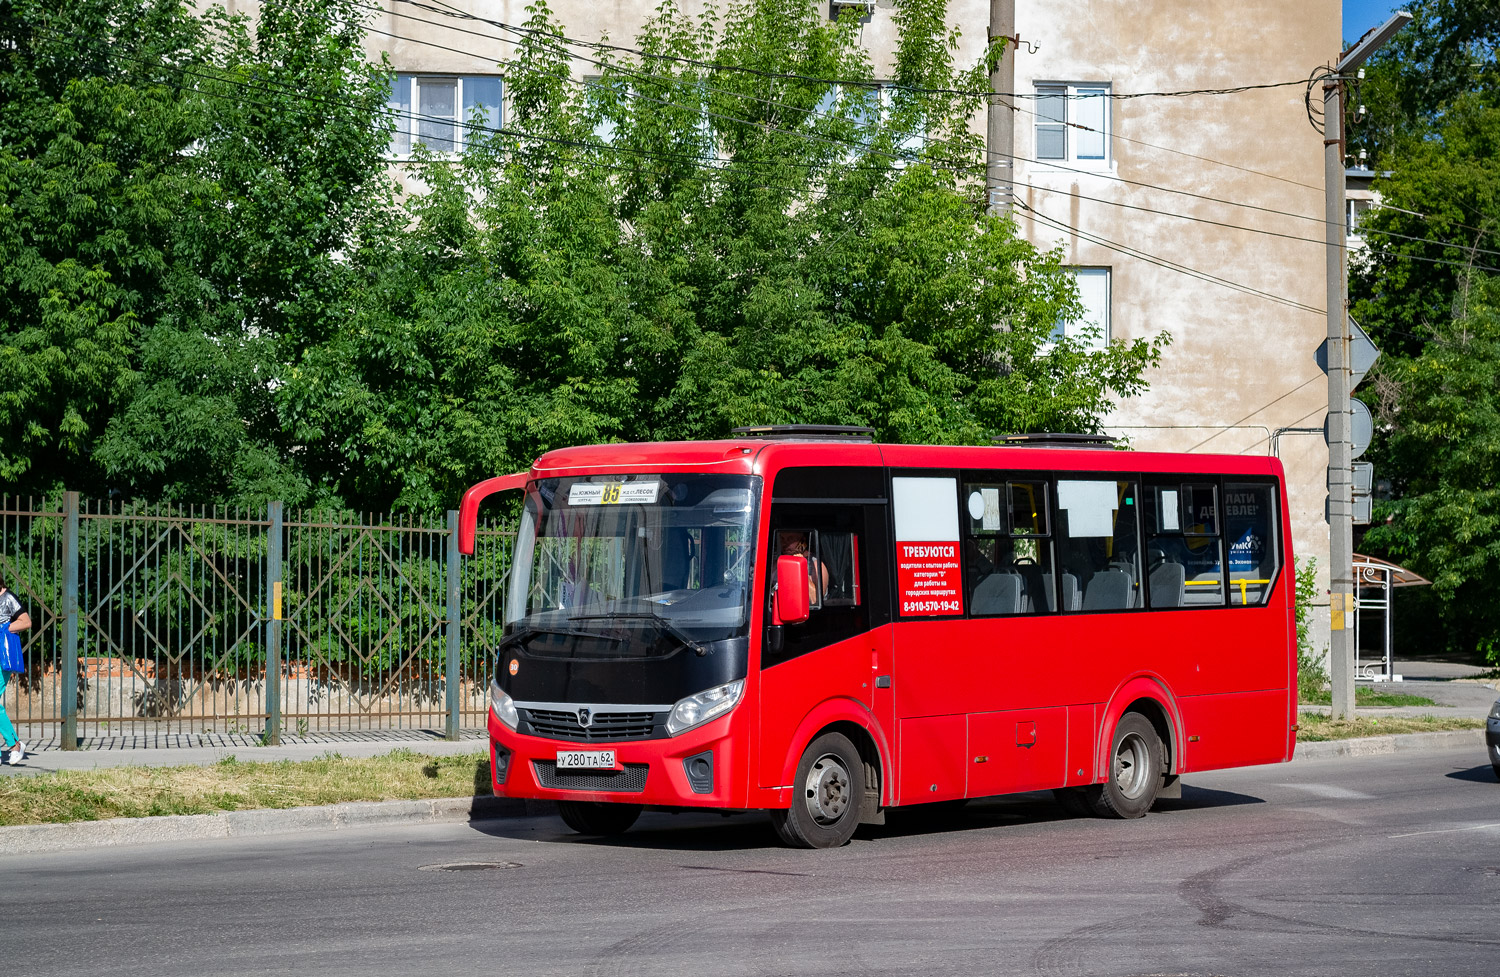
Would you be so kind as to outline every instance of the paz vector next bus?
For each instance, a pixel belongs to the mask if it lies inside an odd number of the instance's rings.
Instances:
[[[644,807],[767,810],[780,837],[791,846],[828,847],[844,844],[860,823],[882,823],[885,809],[1050,788],[1069,811],[1123,819],[1143,816],[1158,798],[1178,795],[1184,772],[1290,760],[1295,745],[1296,665],[1292,559],[1282,468],[1276,458],[1120,452],[1087,437],[1023,436],[990,448],[877,444],[860,428],[788,426],[738,429],[732,440],[587,446],[548,452],[524,473],[487,480],[466,492],[460,509],[459,550],[472,554],[478,504],[502,489],[525,492],[487,715],[496,795],[555,800],[567,825],[586,834],[626,831]]]

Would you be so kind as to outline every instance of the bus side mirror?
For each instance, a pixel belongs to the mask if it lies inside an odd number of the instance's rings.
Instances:
[[[774,606],[776,624],[799,624],[805,622],[810,614],[809,590],[807,584],[809,573],[806,556],[784,555],[777,558],[777,583]]]

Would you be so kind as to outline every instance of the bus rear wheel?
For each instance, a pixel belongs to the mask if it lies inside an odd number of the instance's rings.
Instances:
[[[1131,712],[1122,717],[1115,730],[1110,757],[1110,767],[1105,783],[1084,789],[1094,813],[1102,817],[1129,819],[1142,817],[1150,810],[1162,782],[1164,762],[1162,744],[1154,726],[1141,714]]]
[[[848,842],[859,824],[860,804],[864,794],[864,765],[857,750],[848,738],[838,732],[829,732],[816,737],[804,752],[798,764],[791,807],[770,812],[773,826],[781,840],[789,846],[804,848],[836,848]]]
[[[642,805],[599,802],[557,801],[558,814],[568,826],[580,834],[610,836],[622,834],[632,826],[638,818],[642,809]]]

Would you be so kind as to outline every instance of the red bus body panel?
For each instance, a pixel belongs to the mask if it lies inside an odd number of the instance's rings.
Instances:
[[[746,438],[726,441],[588,446],[552,451],[537,460],[528,477],[666,472],[714,472],[759,475],[763,479],[757,553],[768,553],[775,478],[784,467],[867,466],[896,474],[992,470],[1062,474],[1196,474],[1276,478],[1281,562],[1267,605],[995,617],[900,617],[866,632],[762,669],[766,562],[757,560],[751,608],[749,665],[743,698],[730,714],[674,738],[611,744],[621,762],[650,764],[644,792],[627,794],[543,788],[530,763],[580,744],[518,734],[489,715],[491,741],[514,754],[506,781],[494,788],[506,796],[735,809],[788,806],[798,760],[807,744],[831,726],[862,734],[877,769],[881,804],[891,806],[1096,783],[1106,778],[1113,729],[1125,712],[1145,701],[1163,718],[1172,774],[1288,760],[1293,756],[1297,702],[1292,548],[1283,472],[1277,458],[1143,453],[1092,449],[947,447]],[[714,750],[715,780],[711,795],[692,792],[680,761],[706,750]]]

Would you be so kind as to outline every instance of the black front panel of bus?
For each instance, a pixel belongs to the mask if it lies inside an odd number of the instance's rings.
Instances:
[[[499,655],[495,672],[501,688],[519,702],[643,704],[670,705],[679,699],[746,676],[749,638],[742,637],[700,644],[703,654],[686,647],[664,657],[623,659],[547,657],[547,639],[542,635],[524,648],[513,644]]]

